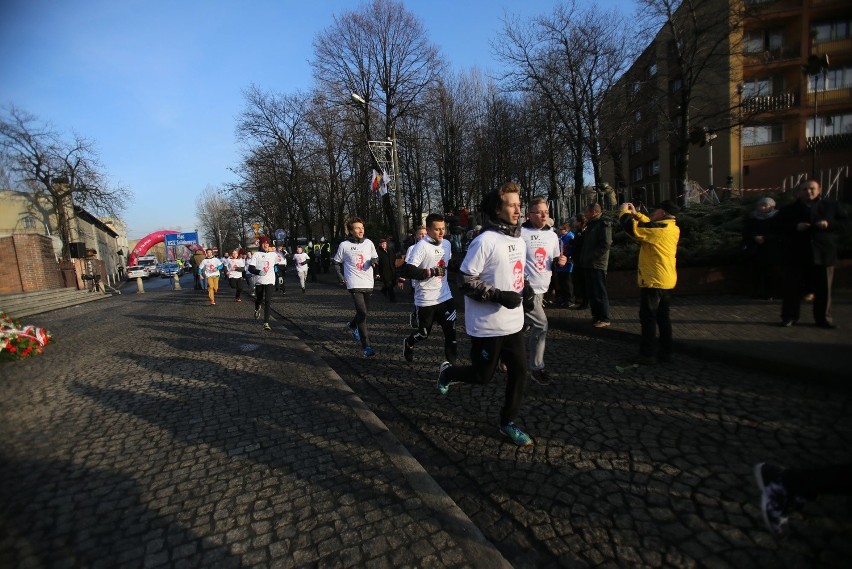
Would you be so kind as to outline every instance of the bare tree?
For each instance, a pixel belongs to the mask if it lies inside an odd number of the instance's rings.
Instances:
[[[235,211],[225,192],[219,187],[208,185],[205,189],[196,199],[196,211],[201,232],[205,243],[215,243],[220,255],[240,244],[242,230],[239,212]]]
[[[386,139],[395,138],[398,119],[409,114],[413,107],[440,74],[443,67],[437,48],[429,41],[422,23],[411,13],[406,10],[403,3],[395,0],[374,0],[357,11],[351,11],[335,17],[332,25],[318,34],[314,41],[314,75],[322,89],[333,97],[342,105],[350,104],[350,97],[353,92],[364,100],[360,110],[367,140],[374,140],[371,106],[375,104],[382,115]],[[385,194],[384,207],[388,225],[392,227],[396,226],[389,194]]]
[[[680,87],[676,94],[678,114],[670,121],[673,145],[676,155],[677,195],[684,199],[689,167],[690,133],[693,124],[708,126],[722,120],[722,127],[729,126],[731,111],[728,105],[722,105],[704,93],[712,86],[729,87],[729,69],[731,57],[741,52],[742,44],[736,32],[749,12],[749,2],[729,2],[721,0],[639,0],[644,25],[651,33],[648,37],[658,36],[658,41],[665,41],[668,55],[669,77],[680,81]],[[667,100],[668,92],[661,99]]]
[[[539,95],[548,102],[553,116],[558,120],[560,128],[549,133],[561,137],[560,142],[572,151],[575,193],[582,192],[586,159],[590,161],[596,184],[600,179],[600,108],[605,94],[627,67],[630,52],[629,27],[622,16],[615,11],[603,12],[595,7],[580,8],[573,3],[555,8],[552,15],[537,18],[525,24],[507,19],[504,23],[505,41],[495,45],[498,57],[512,66],[504,77],[510,89]]]
[[[19,183],[20,187],[32,192],[49,203],[57,218],[58,232],[63,244],[63,257],[68,258],[70,254],[68,245],[71,240],[71,220],[74,214],[74,206],[82,207],[94,213],[118,217],[130,200],[130,192],[119,186],[110,188],[103,168],[98,160],[94,142],[74,133],[71,141],[64,140],[50,125],[43,123],[35,116],[11,105],[0,119],[0,147],[11,176]]]

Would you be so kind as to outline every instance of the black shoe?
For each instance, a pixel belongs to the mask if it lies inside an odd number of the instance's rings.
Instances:
[[[413,347],[409,345],[406,337],[403,341],[403,355],[406,361],[411,362],[413,361]]]
[[[640,365],[656,365],[658,362],[657,358],[653,356],[640,355],[636,362]]]
[[[829,322],[821,322],[815,324],[816,327],[826,329],[837,329],[837,325],[834,324]]]
[[[787,319],[789,320],[783,320],[780,325],[782,327],[791,327],[795,324],[795,320]]]
[[[658,354],[657,359],[658,363],[671,363],[672,361],[672,355],[670,354]]]
[[[545,370],[541,369],[542,370],[531,370],[530,377],[533,382],[539,385],[545,386],[552,384],[549,376]]]

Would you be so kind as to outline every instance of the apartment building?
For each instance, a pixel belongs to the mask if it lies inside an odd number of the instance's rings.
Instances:
[[[695,143],[689,153],[687,194],[693,201],[714,198],[730,189],[777,190],[790,187],[803,177],[816,176],[826,189],[851,199],[852,137],[852,14],[847,0],[747,0],[744,5],[722,0],[704,2],[706,9],[728,10],[735,25],[728,31],[726,40],[712,47],[719,55],[704,68],[689,105],[689,124]],[[678,94],[683,82],[682,69],[674,63],[670,31],[663,27],[610,94],[604,106],[602,128],[616,128],[625,135],[603,154],[602,170],[606,180],[614,180],[628,197],[645,194],[647,201],[678,196],[677,169],[683,115]]]

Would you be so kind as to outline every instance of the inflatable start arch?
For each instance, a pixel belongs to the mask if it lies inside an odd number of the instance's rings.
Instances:
[[[135,266],[139,257],[145,254],[152,247],[160,243],[163,243],[166,235],[179,233],[178,231],[172,230],[162,230],[150,234],[140,239],[137,244],[131,252],[128,261],[128,266]],[[198,246],[186,246],[191,250],[198,248]]]

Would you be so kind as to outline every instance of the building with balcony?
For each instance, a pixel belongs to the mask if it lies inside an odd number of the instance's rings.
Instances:
[[[707,47],[720,53],[704,71],[689,105],[689,127],[708,130],[703,144],[690,146],[687,186],[705,190],[710,187],[765,190],[789,188],[803,178],[813,176],[821,181],[825,190],[852,196],[852,188],[848,188],[852,163],[852,13],[846,0],[746,0],[744,4],[727,0],[709,0],[704,3],[736,15],[727,41]],[[643,188],[650,200],[677,196],[677,149],[683,138],[678,92],[683,83],[683,71],[672,58],[670,32],[663,28],[610,93],[602,111],[602,128],[618,128],[626,134],[619,146],[604,153],[601,167],[606,180],[628,189]]]

